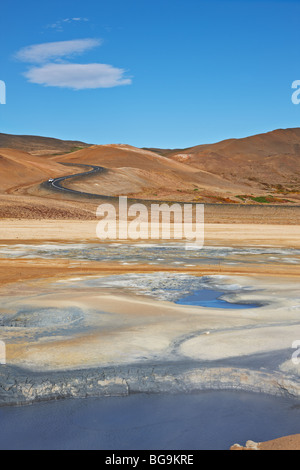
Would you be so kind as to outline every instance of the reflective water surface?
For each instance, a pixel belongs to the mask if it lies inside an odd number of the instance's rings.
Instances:
[[[300,408],[296,401],[289,399],[249,393],[219,391],[217,392],[202,392],[197,394],[163,395],[151,395],[139,394],[126,397],[109,397],[93,399],[74,399],[35,404],[31,406],[0,408],[0,449],[93,449],[116,450],[174,450],[229,449],[232,444],[237,443],[243,444],[249,439],[259,442],[299,432]]]

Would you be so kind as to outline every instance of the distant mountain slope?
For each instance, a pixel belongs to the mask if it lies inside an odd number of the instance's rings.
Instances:
[[[111,170],[104,175],[95,175],[87,180],[77,181],[69,180],[66,186],[80,191],[112,195],[126,195],[140,199],[153,199],[204,202],[255,203],[294,203],[300,200],[300,159],[297,152],[297,143],[300,138],[300,133],[296,130],[295,134],[287,132],[289,138],[285,138],[285,132],[278,137],[276,132],[272,135],[255,136],[255,138],[237,140],[233,139],[212,145],[205,145],[179,151],[178,150],[140,149],[127,145],[106,145],[94,146],[63,156],[50,158],[59,161],[77,162],[102,166]]]
[[[92,164],[102,166],[111,170],[105,175],[96,175],[84,180],[70,181],[66,183],[69,187],[86,192],[91,191],[96,193],[114,195],[126,194],[135,196],[139,198],[175,199],[179,200],[194,199],[197,195],[195,191],[202,189],[206,192],[212,189],[222,193],[233,189],[239,193],[243,188],[238,185],[233,185],[216,175],[192,167],[165,157],[153,152],[126,145],[111,145],[94,146],[60,157],[54,157],[50,159],[62,162]]]
[[[194,154],[209,151],[222,151],[226,149],[231,152],[238,153],[236,152],[247,154],[251,149],[251,153],[266,155],[266,154],[271,155],[289,153],[295,153],[300,154],[300,128],[289,128],[285,129],[280,129],[243,138],[233,138],[210,144],[203,144],[186,148],[176,149],[144,148],[156,153],[170,157],[182,153],[189,153]]]
[[[77,173],[76,163],[103,166],[109,170],[103,174],[96,174],[86,178],[71,179],[65,182],[66,187],[83,192],[107,195],[126,195],[133,198],[195,202],[220,203],[273,204],[300,204],[300,128],[294,129],[284,129],[240,139],[229,139],[218,143],[196,146],[181,150],[175,149],[142,149],[123,144],[97,145],[89,145],[81,142],[61,140],[41,137],[0,135],[0,191],[10,191],[19,185],[36,184],[57,175]],[[74,163],[74,169],[63,166],[60,162]],[[1,148],[1,144],[11,149]],[[22,145],[22,151],[16,148]],[[55,193],[55,197],[64,197]]]
[[[30,153],[34,155],[43,155],[59,153],[66,153],[78,148],[84,148],[90,145],[79,141],[71,141],[45,137],[37,136],[15,135],[0,133],[0,148],[10,148],[24,151]]]
[[[300,128],[280,129],[268,133],[256,135],[247,138],[226,140],[215,144],[202,145],[182,150],[164,151],[169,158],[193,167],[213,173],[233,182],[245,183],[252,185],[256,183],[262,188],[273,187],[281,185],[290,189],[300,190]]]

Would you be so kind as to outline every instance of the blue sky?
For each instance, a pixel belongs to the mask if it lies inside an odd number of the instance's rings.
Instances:
[[[277,128],[300,127],[300,107],[291,102],[293,80],[300,80],[299,50],[300,46],[300,1],[268,0],[264,1],[164,0],[98,0],[70,1],[2,0],[1,5],[0,34],[1,38],[0,65],[0,80],[5,81],[7,89],[6,105],[0,105],[0,132],[16,134],[44,135],[64,139],[74,139],[96,144],[125,143],[141,147],[183,148],[233,137],[237,138],[269,131]]]

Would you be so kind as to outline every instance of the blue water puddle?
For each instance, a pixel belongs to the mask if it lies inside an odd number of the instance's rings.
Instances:
[[[212,308],[233,309],[249,309],[261,307],[262,303],[253,298],[253,293],[257,292],[257,288],[252,286],[239,284],[228,276],[203,276],[201,277],[183,273],[147,273],[123,274],[77,280],[68,284],[70,288],[103,289],[107,292],[111,289],[117,289],[118,293],[131,294],[145,296],[162,301],[168,301],[180,305],[186,305]],[[239,297],[245,294],[247,295],[246,299]]]
[[[235,303],[228,302],[220,297],[224,296],[224,292],[219,291],[210,289],[201,289],[181,298],[174,303],[181,305],[199,306],[212,308],[233,309],[243,309],[256,308],[261,306],[257,304]]]

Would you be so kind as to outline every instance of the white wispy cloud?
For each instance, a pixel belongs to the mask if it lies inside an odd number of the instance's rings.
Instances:
[[[47,25],[47,28],[51,28],[56,30],[59,31],[63,31],[63,26],[66,24],[77,23],[77,24],[81,22],[88,22],[89,20],[88,18],[82,17],[72,17],[70,18],[66,18],[59,20],[54,23]]]
[[[29,63],[39,63],[48,62],[52,60],[65,59],[75,55],[83,53],[102,44],[102,39],[97,39],[87,38],[85,39],[78,39],[66,41],[51,42],[27,46],[21,49],[15,54],[15,58],[21,61]]]
[[[87,64],[53,64],[49,63],[39,67],[32,67],[24,74],[29,82],[47,86],[70,88],[76,90],[102,88],[109,88],[124,85],[128,85],[132,83],[131,78],[124,77],[125,70],[108,65],[95,63]]]
[[[109,88],[124,85],[128,85],[132,83],[132,79],[125,76],[125,70],[108,64],[94,63],[85,64],[71,63],[69,59],[75,55],[83,53],[102,44],[101,39],[92,39],[88,38],[86,39],[54,42],[31,45],[20,49],[15,56],[18,60],[30,64],[29,69],[23,74],[29,82],[46,86],[69,88],[76,90],[102,88]],[[78,20],[73,17],[73,21]]]

